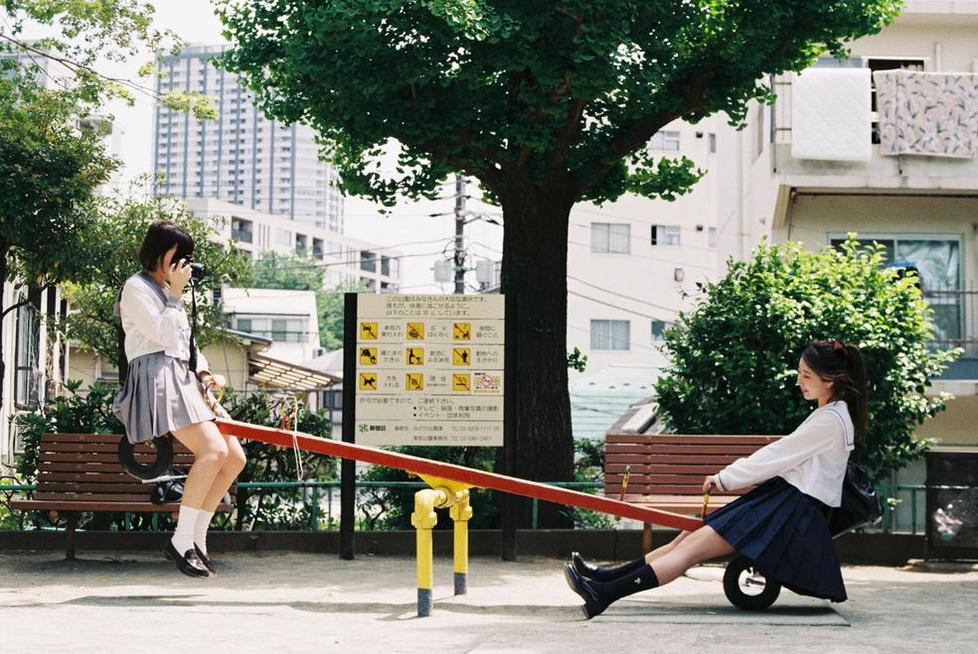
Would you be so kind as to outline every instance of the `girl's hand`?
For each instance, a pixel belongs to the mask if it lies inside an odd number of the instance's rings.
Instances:
[[[704,481],[702,487],[704,494],[708,494],[715,488],[719,488],[720,486],[717,482],[715,476],[707,476]]]
[[[221,389],[226,386],[226,378],[222,375],[218,374],[204,373],[200,379],[201,383],[207,388]]]
[[[170,292],[171,296],[178,298],[182,297],[183,292],[191,277],[192,269],[185,258],[171,264],[168,278],[168,282],[170,286]]]

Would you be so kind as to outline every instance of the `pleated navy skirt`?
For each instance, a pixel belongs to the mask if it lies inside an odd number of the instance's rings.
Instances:
[[[741,554],[751,559],[767,578],[780,582],[783,586],[799,594],[840,602],[847,600],[839,562],[826,519],[827,506],[819,500],[803,493],[780,476],[765,482],[748,493],[707,516],[704,521]]]

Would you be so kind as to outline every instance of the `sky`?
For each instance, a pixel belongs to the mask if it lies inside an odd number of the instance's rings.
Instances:
[[[344,201],[345,235],[383,246],[400,246],[404,254],[414,255],[402,260],[402,291],[413,293],[452,293],[453,284],[435,284],[431,267],[454,235],[454,182],[449,180],[439,201],[400,204],[387,217],[377,213],[378,205],[360,198],[348,197]],[[133,108],[116,101],[107,110],[114,117],[115,143],[124,166],[119,175],[123,181],[151,172],[153,99],[139,94]],[[213,45],[224,43],[221,25],[209,0],[156,0],[156,27],[171,29],[188,43]],[[470,255],[479,258],[501,259],[502,227],[478,220],[465,226]],[[152,58],[149,53],[124,64],[105,63],[97,70],[106,75],[136,79],[139,66]],[[466,208],[474,212],[494,215],[501,221],[501,210],[470,198]],[[475,284],[475,272],[470,272],[466,279]],[[430,217],[431,213],[446,213],[445,217]],[[28,33],[24,35],[30,39],[43,35]],[[478,193],[473,184],[468,186],[476,197]]]

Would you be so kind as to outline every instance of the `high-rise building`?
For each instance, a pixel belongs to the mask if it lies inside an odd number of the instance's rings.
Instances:
[[[160,106],[154,112],[153,168],[164,175],[157,191],[185,198],[197,197],[219,199],[261,212],[279,215],[339,233],[343,232],[343,202],[337,186],[338,176],[336,168],[320,160],[314,131],[306,125],[288,125],[266,118],[255,105],[253,94],[244,87],[236,76],[216,67],[211,60],[223,52],[225,46],[196,46],[186,47],[179,54],[160,57],[157,65],[164,74],[158,78],[157,91],[162,94],[172,91],[197,92],[213,98],[218,110],[217,119],[202,121],[187,113]]]

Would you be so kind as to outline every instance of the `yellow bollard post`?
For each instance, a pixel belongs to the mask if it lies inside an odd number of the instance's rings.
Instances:
[[[465,489],[456,493],[457,501],[450,509],[450,515],[454,522],[454,595],[463,595],[467,593],[468,543],[468,521],[472,518],[473,513],[469,500],[469,490]]]
[[[417,613],[418,617],[425,617],[430,616],[432,608],[433,570],[433,550],[432,529],[437,523],[437,515],[434,508],[445,501],[445,493],[439,490],[431,489],[422,489],[415,494],[415,510],[411,517],[411,523],[416,529],[417,563]]]

